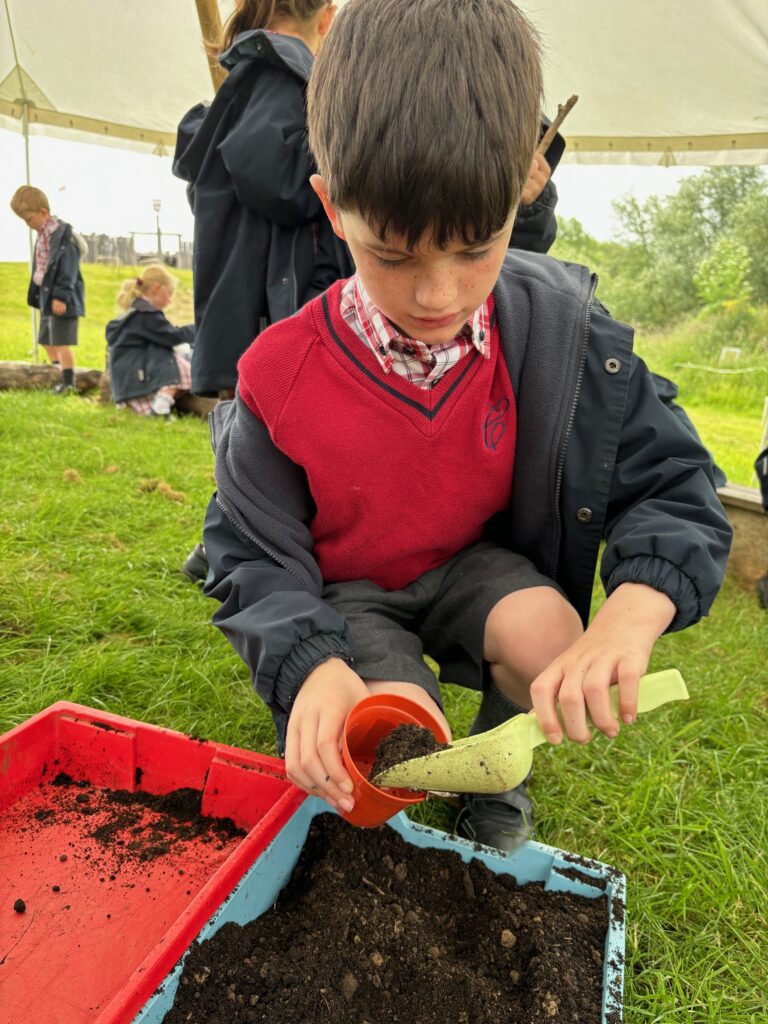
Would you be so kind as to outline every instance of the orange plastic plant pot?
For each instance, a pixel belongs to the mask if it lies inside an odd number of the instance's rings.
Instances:
[[[406,789],[374,787],[368,780],[379,742],[400,724],[409,724],[428,728],[439,742],[450,742],[450,735],[442,723],[423,706],[402,696],[381,694],[368,697],[359,702],[348,715],[342,735],[342,760],[353,782],[353,798],[356,804],[351,812],[338,812],[352,824],[364,827],[378,826],[406,807],[424,800],[427,793]]]

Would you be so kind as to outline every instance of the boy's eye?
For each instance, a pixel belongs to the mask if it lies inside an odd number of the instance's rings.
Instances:
[[[467,259],[472,260],[480,260],[484,258],[489,255],[490,249],[485,249],[485,250],[466,252],[463,254]]]
[[[398,259],[386,259],[378,255],[375,257],[380,266],[381,265],[387,267],[396,267],[401,265],[406,262],[406,258]]]

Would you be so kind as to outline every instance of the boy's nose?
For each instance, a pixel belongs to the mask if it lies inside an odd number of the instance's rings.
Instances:
[[[457,284],[451,271],[419,276],[416,281],[414,295],[420,312],[428,316],[438,316],[442,313],[455,312],[456,297],[458,293]]]

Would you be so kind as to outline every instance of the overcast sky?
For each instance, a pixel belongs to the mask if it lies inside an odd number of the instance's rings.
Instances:
[[[171,174],[171,160],[110,147],[34,137],[30,141],[30,180],[47,194],[53,210],[83,233],[97,232],[112,235],[127,235],[131,232],[156,232],[152,199],[161,199],[160,221],[163,232],[178,233],[191,241],[192,219],[186,199],[184,183]],[[700,172],[701,168],[657,167],[589,166],[563,164],[557,169],[555,178],[559,193],[558,214],[579,219],[588,232],[602,241],[615,236],[617,229],[610,202],[631,191],[641,200],[651,195],[675,192],[682,177]],[[24,224],[11,212],[8,203],[17,186],[25,182],[25,162],[22,136],[0,128],[0,262],[28,259],[28,235]],[[154,237],[136,238],[137,249],[154,250]],[[170,250],[176,247],[169,238],[164,247]]]

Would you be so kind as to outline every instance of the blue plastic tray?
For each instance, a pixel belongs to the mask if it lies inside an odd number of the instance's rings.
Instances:
[[[448,849],[458,853],[465,862],[476,858],[497,874],[512,874],[519,884],[543,881],[545,890],[569,892],[591,898],[607,895],[609,921],[604,954],[604,974],[602,1012],[603,1023],[619,1024],[622,1015],[625,936],[625,877],[610,866],[534,842],[526,843],[512,855],[506,855],[414,823],[402,812],[387,823],[406,841],[420,847]],[[227,922],[248,923],[270,908],[281,890],[288,882],[305,843],[313,816],[328,812],[328,805],[316,798],[307,798],[260,856],[200,933],[199,940],[205,941]],[[134,1024],[161,1024],[173,1003],[183,965],[183,957],[135,1019]]]

